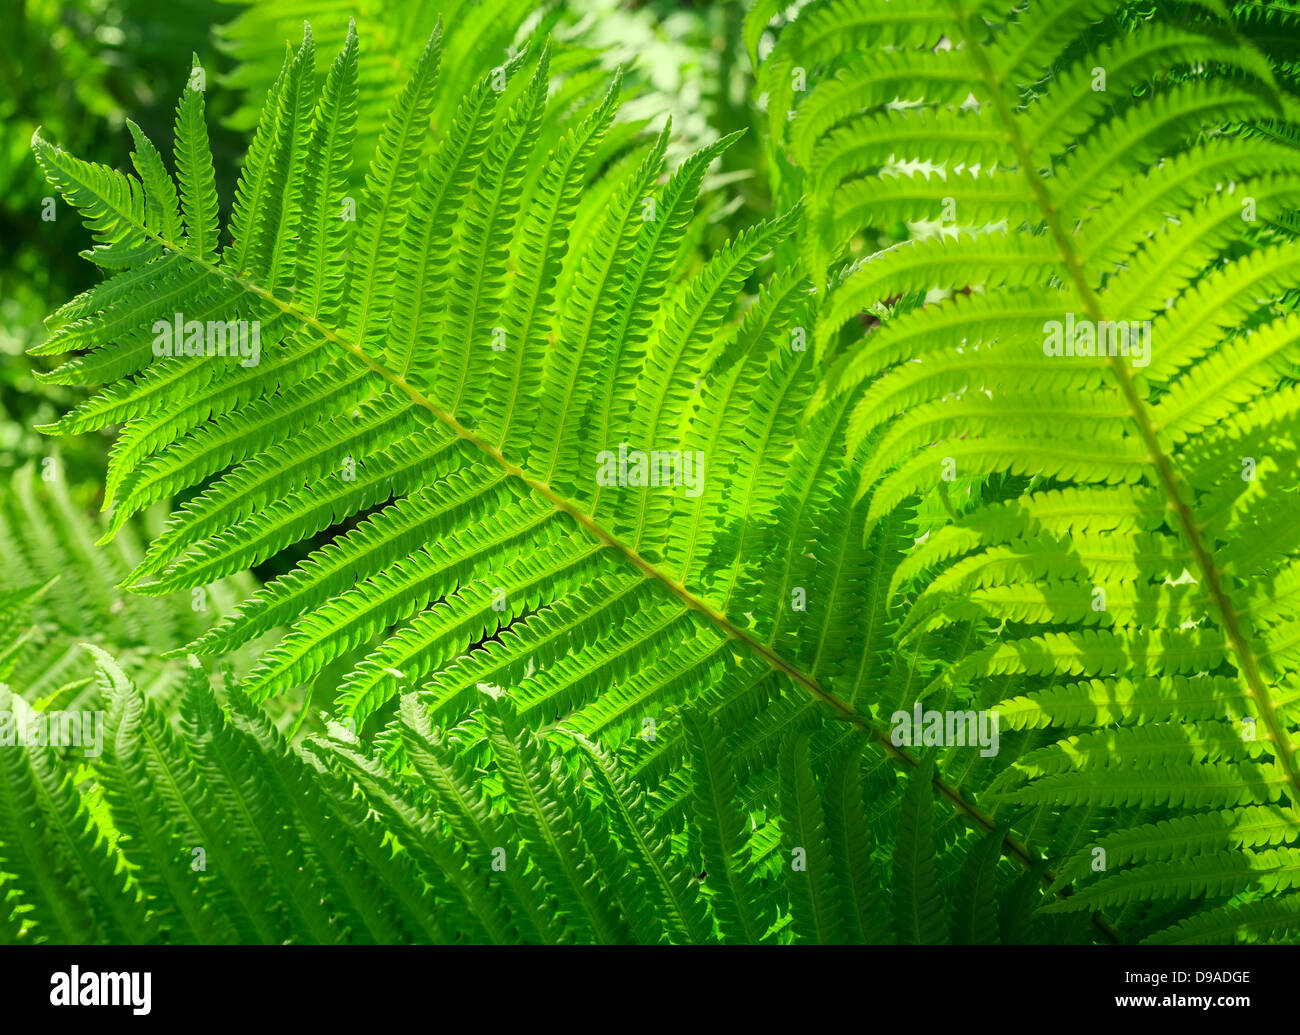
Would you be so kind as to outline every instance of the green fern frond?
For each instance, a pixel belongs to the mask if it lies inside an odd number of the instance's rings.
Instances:
[[[814,345],[831,358],[830,378],[813,399],[813,410],[849,405],[848,448],[866,451],[857,493],[868,498],[868,527],[905,508],[942,501],[950,516],[896,567],[889,591],[908,612],[899,629],[927,680],[916,696],[935,707],[987,706],[1013,731],[1054,730],[1050,736],[1007,734],[1004,768],[981,796],[1040,817],[1082,807],[1114,809],[1092,843],[1069,846],[1053,912],[1199,894],[1218,924],[1252,887],[1281,894],[1292,837],[1283,823],[1267,848],[1254,849],[1249,819],[1260,809],[1288,811],[1300,796],[1293,691],[1297,652],[1289,574],[1296,545],[1281,529],[1294,489],[1292,388],[1300,357],[1286,300],[1300,276],[1290,235],[1260,230],[1285,227],[1300,202],[1293,138],[1269,128],[1293,123],[1296,109],[1286,59],[1254,49],[1236,30],[1258,16],[1219,9],[1141,11],[1106,2],[1012,8],[956,2],[925,6],[905,31],[896,24],[904,8],[883,0],[831,0],[810,6],[782,31],[759,79],[790,117],[770,113],[774,145],[788,144],[812,213],[800,250],[820,296]],[[1226,818],[1222,840],[1202,828],[1186,859],[1118,853],[1101,879],[1087,865],[1093,845],[1152,844],[1212,815]],[[858,50],[818,46],[835,25],[845,42],[872,28]],[[902,227],[902,241],[873,251],[861,238]],[[953,507],[950,486],[972,485],[969,505]],[[1276,522],[1280,534],[1261,538],[1258,522]]]

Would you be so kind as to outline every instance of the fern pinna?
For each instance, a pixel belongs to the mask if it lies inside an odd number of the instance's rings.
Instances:
[[[143,556],[142,540],[162,528],[168,508],[164,501],[124,526],[111,544],[99,549],[94,541],[102,529],[70,494],[61,456],[54,453],[39,465],[25,464],[5,479],[7,492],[0,498],[0,554],[6,560],[0,574],[0,680],[10,683],[31,703],[62,710],[79,710],[95,703],[94,664],[82,645],[90,641],[113,651],[154,701],[164,706],[175,697],[184,681],[185,661],[160,657],[181,638],[200,635],[255,587],[253,577],[243,574],[170,599],[128,595],[116,585]],[[264,640],[224,658],[233,673],[246,671]]]
[[[129,578],[146,595],[197,587],[312,543],[316,549],[181,651],[219,657],[280,626],[288,629],[219,708],[197,683],[192,713],[274,742],[257,704],[293,694],[303,710],[332,696],[328,729],[295,748],[275,741],[280,775],[253,778],[234,741],[215,748],[202,772],[222,773],[248,830],[304,824],[297,851],[333,854],[315,873],[275,872],[285,926],[220,932],[178,900],[196,881],[170,871],[193,835],[147,846],[168,874],[140,893],[157,938],[934,942],[1290,938],[1296,782],[1288,669],[1292,394],[1288,140],[1291,100],[1270,64],[1214,12],[1151,13],[1100,2],[1014,9],[841,0],[810,4],[780,31],[763,70],[783,211],[696,265],[683,260],[706,167],[732,142],[725,137],[664,175],[666,139],[617,138],[617,81],[600,97],[549,88],[549,50],[538,40],[471,86],[446,127],[430,134],[441,46],[435,33],[383,125],[359,195],[353,193],[359,57],[354,33],[318,87],[311,36],[287,57],[262,111],[236,192],[228,238],[220,234],[197,75],[178,107],[173,180],[158,150],[136,131],[135,176],[86,164],[35,138],[46,175],[87,218],[107,280],[55,313],[44,354],[76,353],[60,376],[101,390],[51,429],[70,434],[122,424],[106,482],[113,529],[159,498],[190,494]],[[321,796],[369,804],[411,878],[388,876],[391,925],[382,931],[311,915],[318,889],[356,906],[372,878],[348,886],[344,857],[389,864],[356,826],[349,855],[323,832]],[[1006,728],[990,752],[897,733],[910,710],[996,715]],[[113,828],[132,838],[149,762],[102,778]],[[1076,331],[1150,322],[1108,360],[1073,354]],[[259,327],[260,356],[205,351],[204,322]],[[149,740],[168,757],[207,749],[193,718],[179,737]],[[903,223],[908,239],[862,258],[862,233]],[[30,809],[32,777],[18,774],[8,810]],[[756,44],[775,5],[761,3],[746,30]]]

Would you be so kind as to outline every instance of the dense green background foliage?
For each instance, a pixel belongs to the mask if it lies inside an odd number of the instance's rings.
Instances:
[[[0,935],[17,941],[1010,943],[1295,941],[1300,901],[1298,365],[1297,13],[1284,4],[830,0],[689,6],[502,0],[284,6],[192,3],[29,4],[6,60],[6,244],[3,452],[0,711],[13,725],[74,708],[104,712],[103,750],[0,745]],[[156,322],[177,314],[260,326],[261,362],[156,353]],[[1043,332],[1065,320],[1148,324],[1149,354],[1051,355]],[[700,456],[700,484],[611,484],[598,473],[619,446]],[[896,735],[912,710],[999,718],[993,746]]]

